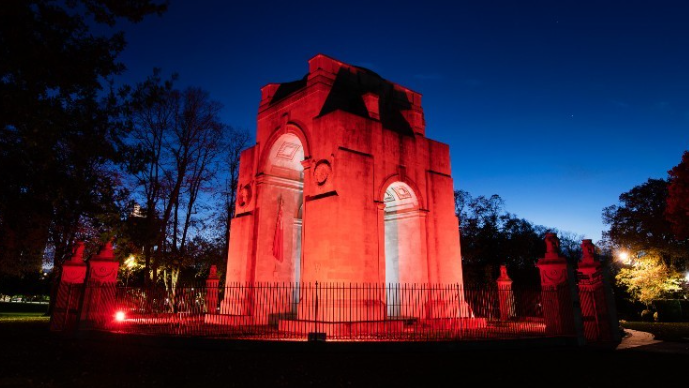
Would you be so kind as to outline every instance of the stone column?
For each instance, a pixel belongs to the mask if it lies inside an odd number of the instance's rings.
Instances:
[[[599,342],[612,340],[608,316],[608,308],[602,280],[602,272],[600,263],[594,259],[594,254],[595,248],[590,239],[584,239],[581,245],[583,254],[577,269],[579,276],[579,285],[578,289],[581,303],[584,330],[584,334],[587,341]]]
[[[566,259],[559,255],[559,240],[555,233],[546,233],[545,241],[546,245],[546,253],[544,258],[539,259],[536,265],[540,270],[543,315],[546,327],[545,331],[547,335],[570,335],[574,334],[573,309],[572,299],[568,281],[568,267]]]
[[[88,262],[88,272],[85,291],[81,311],[81,320],[80,324],[95,328],[107,328],[113,323],[116,307],[116,284],[119,264],[114,257],[114,253],[111,240],[100,251],[97,255],[93,256]]]
[[[496,281],[498,288],[498,295],[500,314],[500,318],[503,322],[515,316],[514,307],[514,296],[512,288],[512,281],[508,275],[506,265],[500,265],[500,276]]]
[[[207,314],[216,314],[216,310],[218,306],[219,282],[219,277],[217,273],[217,265],[211,265],[209,275],[206,281],[205,304]]]
[[[74,248],[73,253],[71,258],[63,264],[57,292],[56,299],[51,317],[50,326],[50,331],[70,331],[75,329],[77,320],[79,303],[83,290],[83,285],[85,281],[87,267],[83,259],[84,246],[84,242],[77,242]]]

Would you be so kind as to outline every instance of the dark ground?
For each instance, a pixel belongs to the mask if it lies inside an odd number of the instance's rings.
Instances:
[[[142,339],[114,335],[79,338],[69,338],[48,333],[46,322],[0,322],[0,387],[198,387],[227,386],[272,387],[276,386],[357,387],[455,386],[474,387],[619,387],[688,386],[689,352],[675,353],[654,350],[651,346],[620,351],[606,350],[548,348],[524,350],[428,349],[395,348],[374,349],[349,345],[334,347],[327,343],[301,343],[266,347],[234,342],[212,342],[181,340],[167,341],[154,338]]]

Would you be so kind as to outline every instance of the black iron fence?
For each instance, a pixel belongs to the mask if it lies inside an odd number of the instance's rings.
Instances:
[[[173,291],[157,288],[132,288],[108,286],[87,286],[82,292],[72,291],[67,295],[78,295],[83,298],[78,324],[80,329],[105,330],[126,333],[215,337],[251,339],[293,340],[319,339],[357,341],[427,341],[534,338],[553,336],[574,336],[573,325],[547,329],[547,307],[561,300],[563,290],[550,291],[533,288],[500,289],[496,287],[466,288],[459,285],[391,284],[256,283],[252,284],[232,284],[225,287],[179,287]]]

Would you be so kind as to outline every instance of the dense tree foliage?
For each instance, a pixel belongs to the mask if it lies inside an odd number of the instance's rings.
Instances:
[[[672,231],[672,224],[664,217],[668,196],[668,185],[665,179],[650,179],[646,182],[619,196],[620,204],[607,207],[603,210],[603,219],[610,229],[604,232],[604,237],[620,261],[620,269],[616,277],[619,285],[625,287],[631,298],[646,304],[657,298],[671,296],[673,292],[680,291],[682,273],[686,268],[688,256],[686,241],[677,240]],[[623,253],[627,258],[622,258]]]
[[[644,304],[648,308],[652,301],[672,294],[681,291],[682,278],[682,274],[676,270],[673,266],[667,265],[657,253],[643,253],[632,258],[630,264],[625,266],[620,269],[616,276],[618,284],[624,286],[630,297]]]
[[[663,179],[650,179],[645,183],[637,186],[628,192],[621,194],[619,198],[621,204],[608,206],[603,211],[603,222],[609,226],[609,230],[604,232],[604,237],[611,242],[614,248],[627,250],[633,252],[652,252],[658,255],[669,265],[681,265],[687,258],[687,243],[676,239],[672,231],[672,224],[666,220],[664,216],[668,194],[668,188],[667,181]]]
[[[665,210],[666,219],[670,222],[676,239],[681,240],[689,240],[689,151],[685,151],[682,158],[681,162],[671,170],[669,172],[670,180],[668,188],[667,206]]]
[[[84,0],[62,1],[40,0],[6,0],[0,8],[0,167],[0,272],[14,274],[39,269],[46,246],[51,246],[56,270],[70,251],[70,245],[79,234],[98,232],[99,226],[109,218],[117,215],[117,176],[111,173],[110,166],[121,161],[122,138],[127,128],[122,121],[122,95],[111,90],[109,82],[125,68],[115,59],[125,45],[123,33],[95,36],[90,25],[101,22],[113,28],[118,18],[137,22],[148,14],[164,12],[166,5],[154,0]]]

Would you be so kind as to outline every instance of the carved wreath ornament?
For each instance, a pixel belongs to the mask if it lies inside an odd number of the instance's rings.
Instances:
[[[565,271],[557,269],[548,269],[542,272],[542,283],[545,285],[558,285],[564,282],[566,278],[566,274]]]
[[[318,185],[323,185],[327,180],[332,172],[332,168],[329,162],[325,160],[320,160],[316,165],[314,169],[314,177]]]
[[[239,191],[238,198],[237,198],[239,206],[242,207],[246,206],[249,202],[251,198],[251,186],[249,184],[242,186]]]
[[[62,277],[62,282],[67,283],[83,283],[86,271],[86,266],[82,266],[77,269],[63,270]]]
[[[92,277],[96,281],[104,282],[112,278],[116,277],[117,266],[93,266]]]

